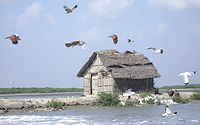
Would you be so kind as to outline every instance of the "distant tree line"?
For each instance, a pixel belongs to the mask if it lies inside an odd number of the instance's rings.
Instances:
[[[83,89],[81,88],[53,88],[49,87],[41,88],[32,87],[30,88],[0,88],[0,94],[10,94],[25,93],[49,93],[64,92],[83,92]]]
[[[162,89],[182,89],[195,88],[200,88],[200,84],[191,84],[187,85],[180,85],[170,86],[166,86],[159,88]]]

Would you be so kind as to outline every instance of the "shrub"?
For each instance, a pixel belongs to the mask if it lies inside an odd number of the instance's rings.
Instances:
[[[52,108],[58,109],[62,109],[63,107],[63,103],[61,102],[56,101],[52,100],[51,102],[48,102],[48,106]]]
[[[172,100],[177,103],[186,103],[190,101],[188,99],[184,99],[178,96],[174,96],[173,98],[172,96]]]
[[[135,106],[135,103],[131,101],[128,100],[126,101],[124,106],[127,107]]]
[[[100,105],[105,106],[118,106],[120,102],[118,95],[116,94],[104,93],[104,92],[100,94],[99,93],[99,97],[98,100],[97,100]]]
[[[200,94],[198,93],[194,93],[196,94],[193,94],[191,98],[194,100],[200,100]]]
[[[154,105],[155,103],[155,99],[151,98],[153,99],[146,100],[146,103],[149,104]]]

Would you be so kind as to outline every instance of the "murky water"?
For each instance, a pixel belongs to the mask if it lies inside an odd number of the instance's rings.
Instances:
[[[160,106],[153,106],[131,107],[119,107],[114,108],[106,107],[99,107],[91,108],[93,107],[80,108],[76,108],[64,110],[56,111],[48,111],[28,113],[18,114],[8,115],[10,114],[0,116],[0,125],[112,125],[128,125],[126,124],[135,125],[200,125],[200,103],[189,103],[185,104],[169,105],[173,111],[177,111],[179,113],[175,116],[165,117],[161,117],[161,114],[164,113],[164,105]]]
[[[36,94],[38,93],[33,94],[35,93],[31,94],[2,94],[1,93],[0,98],[13,98],[17,99],[15,98],[19,99],[34,98],[56,98],[60,97],[58,98],[71,97],[79,97],[83,95],[83,93],[81,92],[64,92],[62,93],[45,93],[41,94],[41,93]]]

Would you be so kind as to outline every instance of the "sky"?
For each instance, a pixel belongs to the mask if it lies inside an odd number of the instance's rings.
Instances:
[[[72,87],[83,88],[83,78],[77,78],[77,73],[95,51],[104,50],[115,49],[121,52],[128,50],[134,50],[139,53],[143,54],[149,58],[157,69],[161,76],[155,79],[155,86],[158,87],[169,85],[183,85],[182,78],[177,76],[179,73],[187,71],[197,71],[196,75],[190,77],[190,84],[199,84],[200,78],[200,55],[198,52],[200,48],[200,0],[58,0],[0,0],[0,84],[0,88],[11,87],[47,87],[70,88]],[[68,48],[63,44],[77,40],[85,41],[88,49],[82,50],[81,47]],[[18,34],[22,40],[17,45],[13,45],[10,41],[4,38],[14,34]],[[70,8],[77,4],[78,8],[72,13],[67,15],[62,5],[66,5]],[[156,54],[149,50],[145,49],[149,47],[163,48],[164,54]],[[115,46],[111,39],[106,37],[114,33],[118,34],[119,40]],[[133,39],[134,43],[127,43],[127,38]]]

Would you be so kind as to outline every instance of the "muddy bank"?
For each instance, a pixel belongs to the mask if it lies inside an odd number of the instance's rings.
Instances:
[[[0,114],[12,112],[31,111],[48,110],[54,110],[56,109],[52,106],[49,105],[53,102],[58,102],[58,104],[62,105],[62,108],[66,108],[72,106],[92,106],[96,104],[96,97],[92,96],[90,97],[83,97],[59,98],[44,98],[34,99],[36,98],[30,99],[0,99]],[[56,107],[56,104],[55,105]]]

